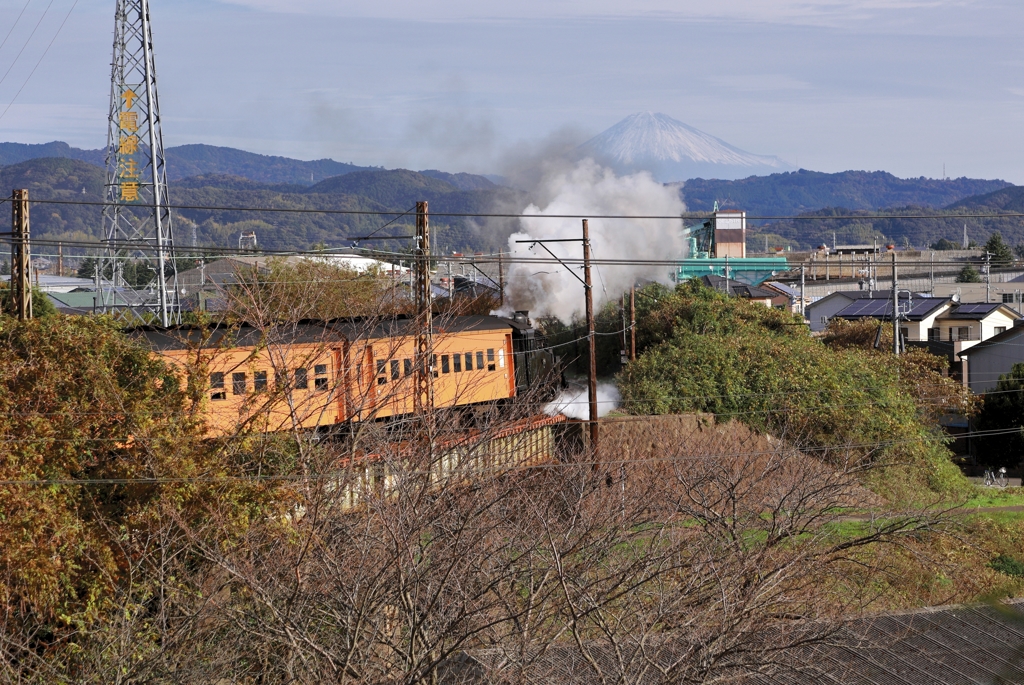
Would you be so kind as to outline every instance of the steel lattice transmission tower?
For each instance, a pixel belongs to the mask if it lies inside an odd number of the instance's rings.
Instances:
[[[107,155],[106,159],[107,173],[103,227],[107,248],[96,272],[103,311],[116,313],[126,319],[170,325],[179,321],[180,314],[170,212],[167,206],[167,185],[148,0],[117,0],[113,49]]]

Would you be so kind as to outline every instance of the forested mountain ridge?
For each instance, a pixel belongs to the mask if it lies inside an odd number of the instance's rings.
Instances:
[[[175,209],[173,213],[178,245],[191,243],[192,224],[196,225],[196,237],[200,246],[231,247],[237,244],[239,232],[255,231],[261,248],[280,250],[306,249],[318,244],[336,247],[345,243],[345,239],[365,235],[395,217],[384,215],[337,214],[309,212],[249,211],[242,208],[360,211],[380,212],[409,210],[417,200],[429,200],[432,214],[431,227],[435,249],[442,251],[477,251],[497,248],[508,238],[506,233],[480,230],[471,218],[438,216],[446,212],[470,214],[488,213],[497,202],[526,205],[518,191],[492,185],[489,190],[461,190],[447,181],[406,170],[373,170],[356,172],[349,182],[346,175],[309,187],[292,184],[266,184],[236,176],[209,174],[170,182],[169,194],[171,205],[231,207],[240,209],[224,210]],[[65,157],[29,160],[0,168],[0,188],[29,188],[30,199],[37,200],[31,211],[32,237],[56,240],[97,240],[102,235],[101,208],[95,205],[49,204],[38,201],[48,199],[93,202],[102,202],[106,171],[89,163]],[[380,235],[398,235],[411,233],[412,216],[401,218]],[[0,213],[0,230],[10,230],[10,213]],[[401,248],[403,243],[374,242],[374,246]]]
[[[729,187],[763,189],[762,205],[740,205],[752,215],[788,215],[807,214],[820,217],[820,221],[774,221],[762,227],[751,222],[750,247],[778,246],[811,247],[836,240],[841,243],[869,243],[876,235],[902,245],[924,247],[943,237],[959,242],[966,222],[970,237],[981,242],[998,229],[1011,244],[1024,243],[1024,228],[1017,218],[968,219],[962,215],[1023,211],[1024,189],[1000,181],[899,179],[885,173],[847,172],[832,175],[804,172],[748,179]],[[238,175],[206,174],[170,180],[171,204],[198,206],[316,209],[352,211],[407,211],[419,200],[429,201],[435,248],[440,251],[488,251],[504,245],[515,221],[488,223],[468,217],[443,217],[443,213],[480,214],[526,207],[527,194],[494,184],[482,176],[403,170],[361,169],[313,184],[262,182]],[[260,245],[269,249],[306,249],[317,244],[340,246],[348,238],[366,235],[393,217],[388,216],[186,209],[174,211],[179,245],[185,236],[191,242],[193,222],[200,246],[233,247],[242,231],[256,231]],[[0,189],[28,188],[33,199],[102,201],[106,171],[92,164],[65,156],[27,160],[0,168]],[[33,236],[65,240],[98,239],[102,231],[100,207],[84,205],[50,205],[34,204],[31,215]],[[941,209],[920,203],[873,206],[890,196],[937,200],[949,196],[954,198]],[[856,203],[802,213],[797,206],[844,194]],[[881,209],[896,215],[925,215],[926,219],[878,219],[867,216]],[[399,235],[411,231],[412,217],[403,217],[387,230]],[[711,189],[714,182],[697,180],[683,188],[684,195],[696,188]],[[9,229],[10,213],[0,213],[0,226]],[[960,193],[977,187],[985,192],[965,197]],[[704,211],[701,204],[689,198],[689,208]],[[400,243],[379,243],[375,246],[397,247]],[[854,215],[851,220],[832,217]]]
[[[381,171],[384,167],[369,167],[323,159],[307,161],[278,156],[264,155],[232,148],[198,144],[191,144],[166,148],[167,171],[170,181],[206,175],[225,175],[243,177],[263,184],[283,184],[310,186],[329,178],[360,171]],[[106,149],[89,150],[72,147],[61,140],[43,144],[0,143],[0,167],[43,158],[62,158],[73,159],[104,167]],[[449,183],[460,190],[484,190],[493,188],[495,184],[483,176],[464,173],[450,173],[437,170],[427,170],[419,173]]]
[[[733,181],[692,179],[681,185],[681,193],[689,211],[711,211],[716,200],[722,208],[745,210],[750,216],[788,216],[834,207],[841,207],[851,210],[875,210],[883,208],[913,206],[935,208],[945,207],[968,197],[991,193],[1012,185],[1004,181],[961,178],[944,180],[923,178],[902,179],[886,172],[848,171],[836,173],[821,173],[802,169],[798,171],[751,177]]]
[[[999,232],[1008,244],[1017,245],[1024,243],[1024,225],[1018,216],[984,216],[1024,211],[1024,187],[1012,186],[992,193],[966,198],[941,209],[912,206],[866,211],[838,207],[803,213],[800,220],[772,221],[748,233],[748,243],[751,249],[762,250],[766,241],[770,247],[788,245],[798,249],[832,244],[833,238],[840,244],[869,244],[877,236],[880,242],[892,242],[900,246],[924,249],[944,238],[957,244],[961,242],[965,225],[970,239],[982,245],[994,232]],[[879,212],[893,218],[876,218]],[[820,217],[818,221],[808,220],[807,217]]]
[[[1024,212],[1024,186],[1011,186],[989,193],[965,198],[951,205],[946,209],[955,210],[966,210],[971,211],[981,209],[989,211],[1016,212]]]

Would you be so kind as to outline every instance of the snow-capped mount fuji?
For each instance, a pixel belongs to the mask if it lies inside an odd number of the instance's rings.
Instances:
[[[752,154],[661,113],[644,112],[631,115],[580,146],[578,152],[609,166],[619,173],[630,173],[647,170],[660,182],[684,181],[696,177],[731,180],[755,175],[762,175],[792,170],[792,166],[777,157]]]

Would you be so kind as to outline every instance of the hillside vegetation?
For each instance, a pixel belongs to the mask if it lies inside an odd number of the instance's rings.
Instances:
[[[772,222],[747,235],[753,249],[763,249],[764,236],[769,235],[769,245],[790,245],[800,248],[811,248],[822,244],[831,245],[834,237],[839,244],[870,244],[877,235],[880,243],[890,241],[899,246],[927,250],[929,246],[944,239],[960,246],[965,224],[971,240],[983,245],[997,231],[1010,246],[1024,242],[1024,227],[1019,218],[1011,216],[979,218],[964,216],[970,214],[995,214],[1014,211],[1007,206],[1021,189],[1016,186],[991,194],[991,204],[987,204],[989,196],[971,197],[942,210],[913,206],[885,209],[884,213],[895,218],[873,218],[870,212],[837,207],[804,213],[801,217],[820,217],[820,221],[796,220]]]
[[[448,175],[463,185],[490,186],[477,190],[463,190],[444,179],[407,170],[363,170],[335,177],[309,187],[295,184],[268,184],[238,176],[211,174],[170,182],[170,203],[195,206],[289,208],[304,210],[321,209],[349,211],[407,211],[419,200],[429,201],[431,213],[485,213],[498,201],[517,202],[520,194],[471,175]],[[369,234],[394,216],[206,210],[174,210],[178,241],[189,240],[194,223],[200,246],[233,247],[242,231],[256,231],[260,246],[278,250],[307,249],[318,244],[338,247],[345,239]],[[0,188],[29,188],[30,198],[96,202],[103,201],[105,170],[85,162],[69,158],[48,158],[30,160],[0,168]],[[94,240],[102,236],[101,210],[99,206],[36,204],[30,217],[33,237],[60,240]],[[439,251],[474,251],[495,248],[503,244],[507,234],[483,233],[470,218],[435,216],[430,220],[434,244]],[[405,217],[379,235],[410,235],[413,217]],[[0,227],[9,231],[10,214],[0,214]],[[373,243],[393,249],[405,249],[401,243]]]

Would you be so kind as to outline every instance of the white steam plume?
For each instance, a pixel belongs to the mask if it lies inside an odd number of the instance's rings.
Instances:
[[[551,416],[562,414],[573,419],[590,419],[587,389],[571,388],[562,391],[555,399],[544,407],[544,413]],[[600,383],[597,387],[598,415],[600,419],[618,406],[622,396],[614,385],[606,383]]]
[[[509,245],[513,263],[516,257],[549,257],[543,249],[515,242],[527,239],[581,239],[581,219],[531,218],[547,215],[642,215],[679,216],[685,209],[677,188],[662,186],[646,172],[620,177],[587,158],[571,168],[551,173],[542,180],[534,195],[551,199],[542,207],[532,204],[524,210],[520,222],[520,231],[511,235]],[[637,259],[641,260],[682,258],[686,252],[679,219],[590,219],[589,228],[593,259]],[[553,315],[566,322],[585,307],[583,285],[560,264],[519,263],[512,267],[507,288],[507,299],[515,309],[528,310],[537,315]],[[669,283],[671,267],[646,265],[614,266],[605,265],[592,269],[595,310],[607,299],[616,299],[639,279]],[[548,243],[547,248],[561,258],[582,259],[582,243]],[[582,279],[582,268],[573,267]]]

